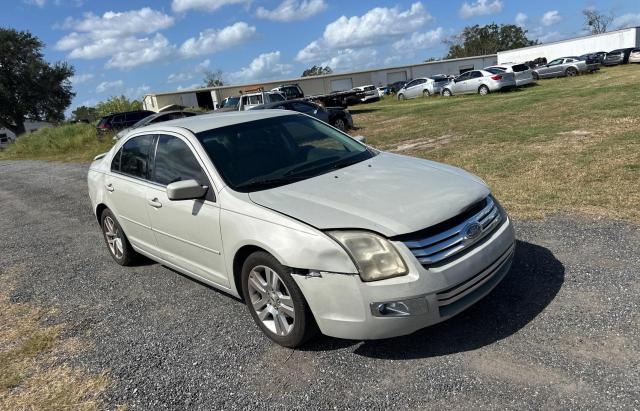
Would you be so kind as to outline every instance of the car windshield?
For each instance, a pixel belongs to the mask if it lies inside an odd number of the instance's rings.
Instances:
[[[375,155],[373,151],[324,123],[313,118],[301,115],[287,115],[258,120],[205,131],[195,134],[224,180],[232,189],[242,192],[252,192],[276,187],[306,179],[363,161]]]
[[[223,100],[223,101],[220,106],[220,108],[227,107],[237,107],[240,101],[240,97],[230,97],[230,98]]]
[[[147,124],[153,120],[154,119],[158,117],[159,116],[147,116],[149,117],[144,117],[144,118],[138,121],[131,126],[132,128],[136,128],[141,127]]]

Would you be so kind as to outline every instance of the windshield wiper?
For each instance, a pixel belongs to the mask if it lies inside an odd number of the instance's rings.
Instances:
[[[287,176],[287,177],[282,176],[280,177],[265,178],[257,177],[249,180],[236,186],[236,188],[245,189],[250,188],[254,189],[263,187],[266,188],[288,184],[297,181],[301,179],[296,177]]]
[[[329,157],[321,158],[308,163],[301,164],[301,165],[287,171],[283,176],[291,176],[291,175],[301,171],[316,167],[325,163],[340,159],[340,156],[331,156]]]

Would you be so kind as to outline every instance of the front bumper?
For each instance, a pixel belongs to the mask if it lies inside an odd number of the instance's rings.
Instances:
[[[322,273],[318,276],[293,275],[295,280],[301,289],[323,334],[335,337],[361,340],[389,338],[409,334],[423,328],[443,321],[463,311],[487,295],[508,273],[513,259],[515,244],[515,233],[510,220],[506,218],[504,222],[478,246],[452,261],[438,267],[424,268],[403,243],[394,243],[409,267],[409,275],[373,282],[362,282],[358,276],[333,273]],[[389,303],[402,302],[410,311],[410,315],[381,315],[376,312],[381,303]]]

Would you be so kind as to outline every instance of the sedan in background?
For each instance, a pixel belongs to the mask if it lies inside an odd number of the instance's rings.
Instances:
[[[367,85],[365,86],[355,87],[352,89],[353,91],[364,92],[364,96],[359,98],[359,102],[364,103],[370,102],[374,102],[380,100],[380,96],[378,90],[375,86],[371,85]]]
[[[306,114],[314,117],[343,131],[353,128],[354,123],[350,112],[346,109],[339,107],[324,107],[312,102],[303,100],[286,100],[288,101],[277,102],[260,105],[252,108],[251,110],[276,109],[289,110]]]
[[[486,95],[490,93],[514,88],[516,85],[514,73],[502,73],[496,74],[483,70],[473,70],[463,73],[454,79],[443,88],[442,95],[446,97],[459,94],[472,94],[476,93],[482,95]]]
[[[530,67],[524,64],[502,64],[504,65],[491,66],[484,69],[486,71],[490,72],[494,74],[509,73],[513,73],[515,78],[516,86],[518,87],[530,84],[534,82],[533,73]]]
[[[436,94],[441,94],[443,87],[449,83],[449,78],[444,75],[436,75],[434,76],[414,79],[403,86],[397,93],[398,100],[402,100],[423,97],[427,97]]]
[[[115,141],[125,136],[129,132],[134,129],[148,125],[181,118],[194,116],[197,114],[193,112],[183,111],[169,111],[167,112],[162,112],[150,115],[137,122],[130,127],[122,130],[117,133],[114,137]]]
[[[599,69],[599,64],[585,61],[576,56],[569,56],[555,59],[545,65],[538,67],[533,70],[533,75],[534,79],[560,77],[571,77],[595,71]]]
[[[606,66],[613,66],[621,64],[626,64],[629,62],[629,58],[631,53],[634,48],[626,48],[622,49],[618,49],[608,52],[603,64]]]
[[[630,53],[628,62],[631,63],[640,63],[640,48],[635,48]]]

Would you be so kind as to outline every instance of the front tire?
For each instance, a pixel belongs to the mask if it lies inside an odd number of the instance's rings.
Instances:
[[[119,223],[112,212],[108,209],[106,209],[102,212],[100,220],[104,239],[110,254],[112,257],[119,265],[126,266],[132,265],[137,259],[138,255],[133,249]]]
[[[431,96],[431,92],[428,90],[424,90],[423,93],[423,97],[429,97]]]
[[[243,265],[241,278],[243,295],[251,316],[259,327],[271,340],[285,347],[294,348],[303,344],[317,333],[317,325],[302,293],[292,277],[292,270],[280,264],[272,255],[262,251],[251,254],[246,260]]]
[[[445,97],[451,97],[452,95],[451,91],[449,89],[445,89],[442,91],[442,95]]]
[[[532,75],[533,79],[536,81],[538,81],[540,78],[538,73],[537,72],[533,72]]]
[[[398,94],[398,100],[401,101],[405,100],[405,98],[404,94]]]
[[[342,131],[346,131],[347,128],[345,120],[341,118],[338,118],[334,120],[332,125],[336,128]]]

